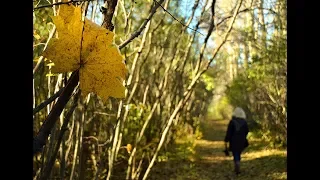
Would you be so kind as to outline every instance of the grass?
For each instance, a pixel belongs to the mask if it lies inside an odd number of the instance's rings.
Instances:
[[[209,120],[202,123],[201,127],[203,135],[203,139],[187,138],[177,141],[177,144],[172,148],[170,152],[167,152],[161,156],[166,156],[165,160],[157,163],[153,168],[149,179],[154,180],[225,180],[229,179],[248,180],[280,180],[287,179],[286,168],[286,149],[274,149],[268,148],[268,143],[265,142],[259,139],[249,138],[250,146],[243,152],[241,163],[241,169],[242,173],[238,176],[235,176],[233,172],[233,165],[232,156],[226,157],[222,151],[224,150],[224,143],[223,141],[228,122],[227,120]]]

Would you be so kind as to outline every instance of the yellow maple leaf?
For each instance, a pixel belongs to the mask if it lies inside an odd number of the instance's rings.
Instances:
[[[117,46],[112,43],[114,33],[94,23],[86,18],[82,22],[82,17],[81,8],[70,5],[60,5],[59,15],[51,18],[56,26],[58,34],[58,38],[52,38],[43,54],[44,57],[51,60],[55,64],[52,68],[52,73],[61,73],[79,70],[80,90],[81,88],[83,94],[86,95],[91,92],[95,93],[105,101],[107,100],[109,96],[117,98],[125,98],[125,88],[123,84],[127,71],[123,59]]]

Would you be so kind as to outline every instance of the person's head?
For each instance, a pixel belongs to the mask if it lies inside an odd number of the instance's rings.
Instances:
[[[239,107],[236,107],[232,115],[233,117],[237,118],[246,119],[246,115],[243,109]]]

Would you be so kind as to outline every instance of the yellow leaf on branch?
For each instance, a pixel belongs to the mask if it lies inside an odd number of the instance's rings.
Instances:
[[[131,144],[127,144],[126,148],[128,153],[131,153],[132,147],[132,145]]]
[[[91,92],[95,93],[105,101],[110,97],[121,98],[125,98],[125,89],[123,82],[127,73],[127,69],[124,63],[123,58],[117,46],[112,43],[114,33],[98,25],[86,18],[82,20],[81,8],[65,4],[60,6],[59,15],[51,18],[56,26],[58,34],[58,38],[52,38],[43,54],[44,57],[50,60],[54,63],[52,70],[53,73],[64,73],[79,70],[80,89],[81,89],[84,96]]]

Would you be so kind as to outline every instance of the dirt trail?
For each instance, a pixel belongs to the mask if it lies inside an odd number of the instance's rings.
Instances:
[[[236,177],[233,172],[233,165],[232,156],[228,157],[222,152],[224,149],[224,140],[225,134],[229,120],[208,120],[202,123],[203,137],[201,140],[196,140],[196,152],[197,158],[196,163],[201,170],[198,169],[199,174],[201,174],[200,179],[211,179],[209,180],[218,179],[254,179],[258,180],[267,179],[286,179],[286,175],[285,170],[286,166],[285,162],[286,158],[286,152],[283,150],[267,149],[265,144],[258,140],[251,140],[249,149],[245,150],[242,156],[241,168],[242,172],[241,176]]]
[[[249,139],[250,147],[243,152],[241,163],[241,169],[242,173],[238,176],[235,176],[233,172],[233,164],[231,152],[229,158],[223,153],[224,147],[224,137],[229,120],[208,120],[201,123],[203,136],[202,139],[195,140],[195,145],[193,155],[189,156],[188,160],[180,160],[172,158],[158,166],[159,169],[155,170],[157,172],[149,179],[178,180],[226,180],[230,179],[245,180],[275,180],[286,179],[286,150],[270,149],[266,149],[266,143],[264,143],[259,140]],[[181,156],[181,152],[175,152],[176,156]]]
[[[202,176],[198,177],[201,179],[228,179],[232,178],[233,173],[232,172],[233,167],[232,164],[232,157],[225,156],[223,152],[224,148],[224,140],[225,134],[229,120],[211,120],[205,122],[202,124],[203,134],[203,138],[200,140],[196,140],[196,162],[198,166],[197,169],[198,174]]]

